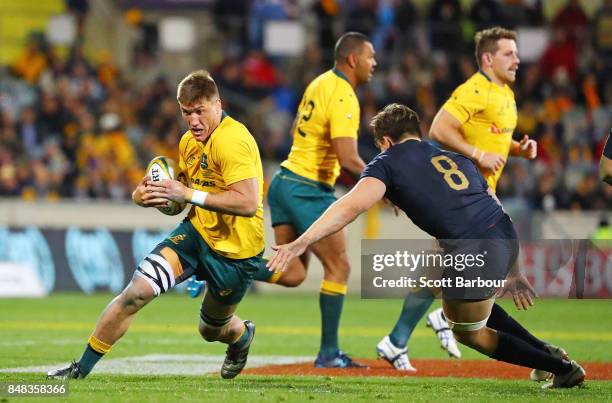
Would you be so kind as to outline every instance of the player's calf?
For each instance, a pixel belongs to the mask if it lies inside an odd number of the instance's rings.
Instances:
[[[268,282],[273,283],[284,286],[290,288],[298,287],[305,280],[307,272],[305,268],[301,264],[297,263],[298,264],[290,264],[286,271],[277,273],[271,276]]]

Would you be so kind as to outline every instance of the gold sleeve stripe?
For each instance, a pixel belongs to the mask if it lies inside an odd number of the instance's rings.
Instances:
[[[320,292],[324,294],[331,295],[345,295],[347,292],[347,285],[333,282],[327,280],[323,280],[321,284]]]
[[[105,354],[109,352],[112,346],[112,345],[106,343],[96,338],[95,336],[91,335],[88,340],[88,342],[92,349],[97,352],[101,354]]]

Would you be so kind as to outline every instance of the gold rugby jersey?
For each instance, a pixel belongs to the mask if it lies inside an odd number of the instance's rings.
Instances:
[[[315,78],[306,89],[298,109],[292,130],[293,142],[289,156],[281,165],[298,175],[333,186],[340,172],[340,165],[333,148],[332,139],[342,137],[357,138],[359,129],[360,111],[359,103],[356,94],[346,76],[337,69],[332,69]]]
[[[442,107],[461,122],[463,136],[468,143],[483,151],[499,154],[507,160],[514,131],[517,123],[517,110],[513,91],[506,85],[500,86],[492,82],[484,73],[479,71],[458,87]],[[480,170],[491,188],[495,191],[497,182],[503,171],[503,167],[495,173],[489,170]]]
[[[264,250],[263,199],[263,171],[259,151],[255,140],[246,127],[223,112],[222,121],[204,144],[196,140],[191,132],[187,131],[182,137],[179,146],[179,165],[188,178],[191,188],[213,194],[227,191],[231,185],[242,180],[256,178],[258,182],[259,201],[256,214],[252,217],[243,217],[220,213],[193,206],[188,215],[189,220],[211,248],[222,256],[234,259],[251,258]]]

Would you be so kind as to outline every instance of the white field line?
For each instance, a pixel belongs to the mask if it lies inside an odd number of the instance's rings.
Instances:
[[[142,356],[102,360],[95,367],[91,374],[151,375],[201,375],[219,372],[224,359],[224,355],[186,355],[157,354]],[[246,368],[254,368],[277,364],[288,364],[310,362],[314,361],[314,357],[296,356],[250,356]],[[46,373],[50,370],[65,366],[67,362],[54,364],[0,369],[2,373]]]

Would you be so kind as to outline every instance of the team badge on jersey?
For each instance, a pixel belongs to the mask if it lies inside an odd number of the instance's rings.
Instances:
[[[195,156],[191,155],[193,156],[191,156],[187,159],[186,163],[188,167],[192,167],[195,162]]]
[[[207,155],[204,153],[203,152],[202,157],[200,163],[200,168],[203,169],[207,169],[208,167],[207,159]]]

